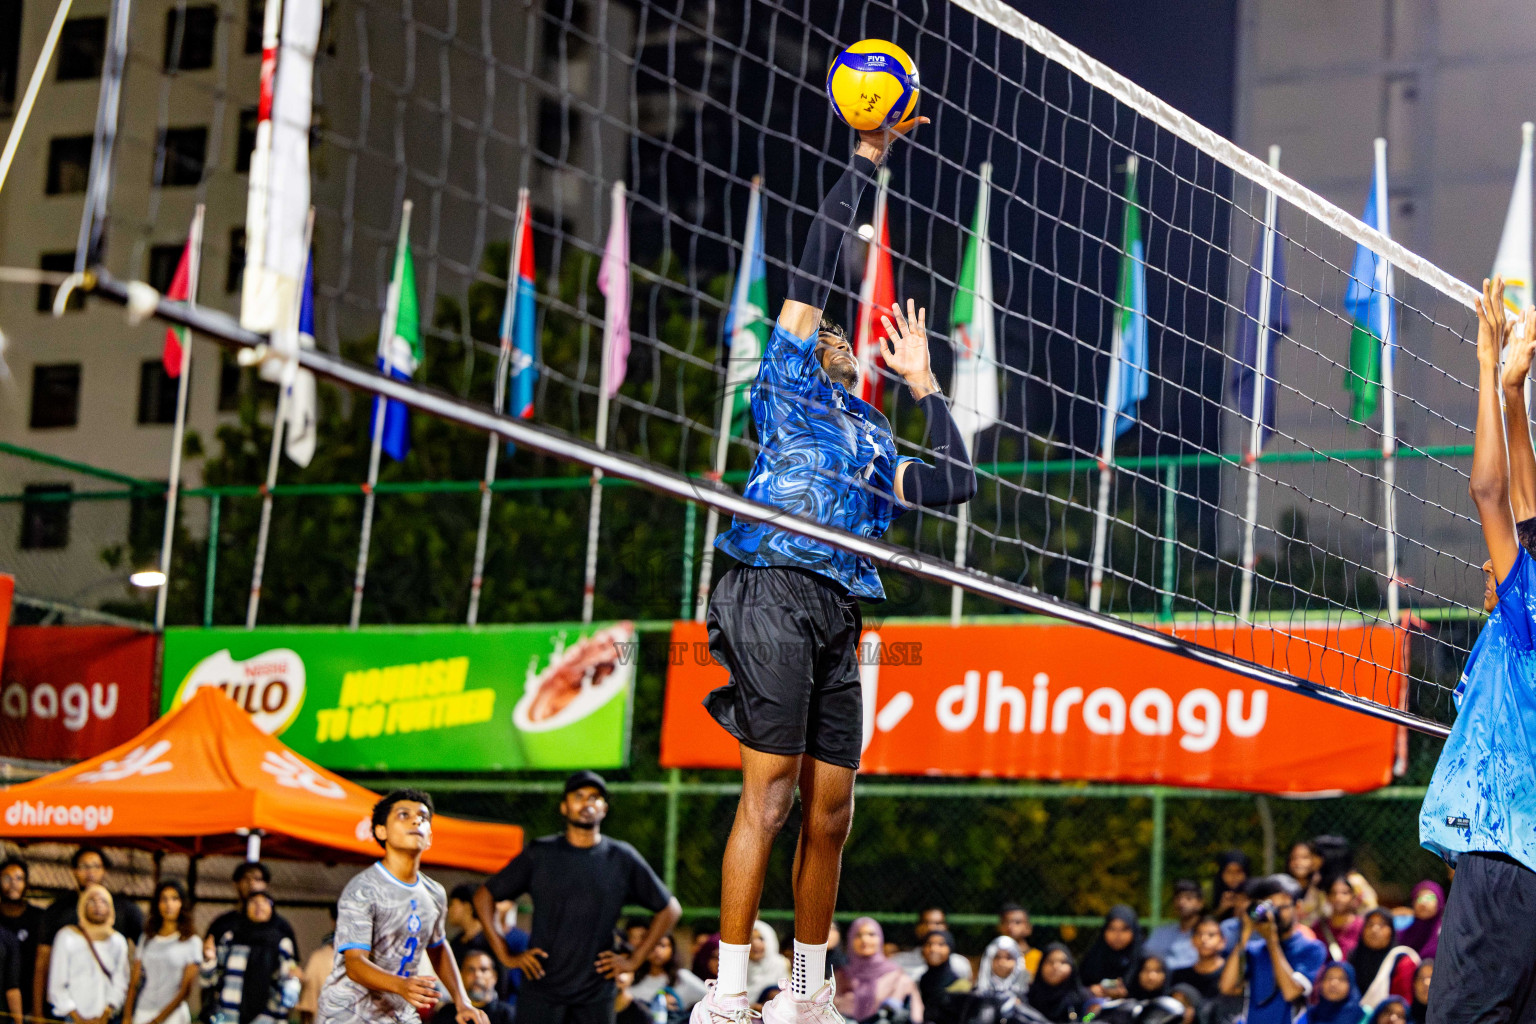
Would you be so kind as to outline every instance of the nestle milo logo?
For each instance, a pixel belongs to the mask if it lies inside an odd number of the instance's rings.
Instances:
[[[286,730],[298,714],[304,699],[306,674],[303,660],[294,650],[284,648],[270,650],[244,660],[235,660],[227,648],[203,658],[190,670],[178,689],[174,702],[177,707],[190,701],[199,689],[209,687],[220,689],[253,718],[253,722],[266,733],[276,736]]]

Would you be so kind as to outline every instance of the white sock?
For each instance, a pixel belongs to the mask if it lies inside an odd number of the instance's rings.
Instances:
[[[716,988],[719,994],[729,996],[746,994],[747,975],[751,944],[734,944],[721,941],[719,945],[719,971]]]
[[[807,999],[822,987],[826,979],[825,960],[828,946],[826,942],[818,944],[807,944],[796,939],[794,943],[791,982],[791,995],[796,998]]]

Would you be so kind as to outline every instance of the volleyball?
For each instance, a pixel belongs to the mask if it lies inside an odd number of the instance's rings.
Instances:
[[[830,65],[827,81],[827,93],[834,110],[843,121],[859,132],[892,127],[911,117],[915,112],[919,91],[918,71],[910,56],[898,46],[886,40],[868,39],[853,44],[839,54]]]

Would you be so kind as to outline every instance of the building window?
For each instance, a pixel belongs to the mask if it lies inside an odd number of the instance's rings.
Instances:
[[[264,0],[247,0],[244,42],[244,53],[248,55],[261,53],[266,5]]]
[[[562,159],[569,155],[567,148],[573,143],[579,131],[579,119],[576,111],[552,98],[542,98],[539,102],[536,145],[539,152],[555,159]]]
[[[168,128],[162,131],[160,141],[160,159],[156,165],[152,185],[166,187],[195,186],[201,183],[206,156],[207,134],[206,127]]]
[[[173,280],[184,249],[184,244],[155,245],[150,249],[147,281],[153,288],[163,293],[168,292]]]
[[[242,376],[242,369],[239,365],[234,354],[226,351],[221,351],[220,362],[220,378],[218,402],[218,412],[238,411]]]
[[[226,292],[232,294],[240,292],[242,288],[246,256],[246,233],[242,226],[230,230],[228,256],[226,270]]]
[[[67,20],[63,26],[57,46],[57,81],[96,79],[101,75],[105,55],[107,21],[105,17],[90,17]]]
[[[73,501],[55,498],[49,500],[43,496],[72,493],[72,485],[66,484],[28,484],[24,489],[19,547],[24,550],[58,549],[68,546],[70,515]]]
[[[75,262],[75,253],[70,251],[43,254],[40,259],[40,270],[67,274],[74,272]],[[51,313],[57,289],[52,284],[39,284],[37,295],[37,311],[43,313]],[[72,292],[66,304],[66,311],[71,312],[78,311],[84,308],[84,294],[77,290]]]
[[[86,192],[88,184],[93,142],[91,135],[54,138],[50,140],[46,186],[46,194],[54,195]]]
[[[81,363],[34,365],[30,428],[41,429],[76,426],[78,421],[79,396],[81,383]]]
[[[248,107],[240,110],[234,166],[237,173],[248,173],[256,141],[258,118],[258,111],[256,107]]]
[[[19,69],[22,0],[0,0],[0,116],[8,116],[14,103]]]
[[[175,421],[178,381],[166,374],[161,358],[142,361],[139,384],[138,423],[142,425],[171,424]]]
[[[158,550],[162,540],[167,501],[163,494],[133,496],[129,501],[128,546],[131,551]]]
[[[219,10],[215,6],[173,7],[167,11],[164,59],[165,71],[206,69],[212,67]]]

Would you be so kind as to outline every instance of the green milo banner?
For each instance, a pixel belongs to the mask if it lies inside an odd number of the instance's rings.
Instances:
[[[474,630],[435,628],[245,630],[237,629],[168,629],[165,635],[161,705],[169,713],[205,687],[219,688],[250,714],[257,725],[307,758],[334,770],[387,771],[498,771],[516,769],[612,768],[626,766],[637,647],[632,622],[599,626],[482,627]]]

